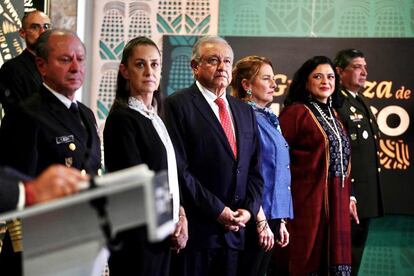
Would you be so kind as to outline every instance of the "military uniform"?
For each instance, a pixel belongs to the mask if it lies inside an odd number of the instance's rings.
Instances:
[[[363,95],[359,94],[356,98],[348,91],[342,90],[344,101],[343,105],[337,110],[350,138],[352,152],[351,157],[351,174],[352,194],[357,198],[357,210],[360,221],[359,225],[353,223],[351,228],[352,238],[352,256],[353,276],[358,271],[369,228],[369,219],[383,215],[383,203],[382,192],[379,175],[381,170],[379,163],[379,129],[374,116],[369,107],[366,103]]]
[[[379,148],[378,144],[379,138],[379,129],[376,120],[369,107],[366,103],[362,95],[358,95],[356,98],[347,91],[341,90],[345,98],[342,107],[337,110],[344,125],[348,132],[350,139],[352,151],[352,158],[351,181],[353,185],[353,193],[358,201],[358,212],[359,218],[371,218],[383,215],[383,209],[382,194],[379,175],[380,171],[379,160]]]
[[[91,174],[95,174],[101,165],[100,150],[100,140],[97,133],[95,119],[91,110],[82,103],[78,103],[81,120],[76,116],[54,95],[43,86],[39,93],[33,95],[22,104],[21,108],[5,115],[0,131],[1,164],[12,167],[30,176],[35,177],[52,164],[60,164],[86,171]]]
[[[96,174],[101,165],[100,140],[96,128],[96,122],[92,111],[81,103],[77,103],[79,114],[75,115],[53,94],[46,87],[42,86],[41,90],[24,101],[19,108],[14,109],[7,113],[0,128],[0,165],[11,167],[34,178],[52,164],[61,164],[83,170],[92,175]],[[20,275],[20,262],[15,260],[19,255],[10,254],[11,248],[7,246],[8,239],[6,235],[3,251],[0,260],[0,265],[5,266],[16,275]],[[11,237],[13,248],[15,252],[21,251],[21,232],[19,227],[8,223],[7,228]],[[13,265],[8,261],[13,259]]]

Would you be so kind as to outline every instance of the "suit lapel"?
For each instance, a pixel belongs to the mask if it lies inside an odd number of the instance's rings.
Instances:
[[[51,118],[53,118],[61,124],[65,128],[70,132],[74,134],[80,141],[86,144],[87,134],[85,130],[75,117],[70,112],[65,105],[61,102],[49,91],[44,87],[43,87],[41,91],[42,96],[44,99],[44,101],[48,108],[46,109],[49,114]]]
[[[367,115],[367,111],[366,109],[363,104],[356,99],[351,93],[344,89],[342,89],[342,91],[343,95],[347,98],[351,106],[351,112],[353,113],[357,110],[361,113],[365,115]],[[368,107],[366,104],[365,106]],[[355,110],[353,110],[354,108]]]
[[[378,126],[376,118],[372,112],[371,108],[370,107],[367,103],[364,95],[360,95],[360,100],[363,102],[359,104],[366,106],[365,107],[367,113],[368,111],[367,117],[368,115],[368,119],[372,119],[372,122],[376,127],[378,130]],[[355,101],[357,100],[355,99],[354,99]]]
[[[234,158],[234,155],[231,148],[223,129],[221,124],[204,97],[199,90],[195,83],[191,92],[193,95],[193,102],[196,107],[211,127],[212,130],[216,132],[217,136],[222,143],[228,153]],[[237,140],[237,134],[236,136],[236,142]],[[235,128],[236,130],[236,125]]]
[[[87,131],[90,142],[88,145],[89,148],[91,146],[92,138],[94,135],[94,131],[96,134],[96,127],[93,120],[88,116],[88,113],[85,106],[78,102],[79,111],[83,119],[83,124],[84,122]]]
[[[78,102],[79,111],[83,119],[87,133],[87,141],[85,141],[85,145],[86,151],[85,149],[84,167],[88,173],[95,174],[96,172],[96,164],[99,164],[100,160],[99,150],[96,145],[99,145],[99,140],[97,131],[94,118],[89,114],[91,114],[84,105]]]
[[[358,100],[348,93],[349,101],[351,105],[352,106],[359,111],[360,111],[360,113],[364,114],[364,116],[366,115],[367,111],[366,109],[361,102],[358,101]]]
[[[368,104],[366,103],[365,98],[363,95],[359,95],[359,98],[363,101],[361,102],[359,101],[354,97],[347,91],[343,88],[342,92],[345,96],[349,102],[351,106],[351,110],[349,110],[353,113],[355,113],[356,112],[352,110],[352,106],[354,108],[361,113],[362,113],[363,116],[367,116],[368,119],[372,119],[373,124],[375,124],[375,127],[378,128],[377,122]]]
[[[237,148],[238,156],[241,156],[241,150],[242,148],[240,144],[242,142],[241,135],[241,130],[240,123],[242,120],[242,116],[241,111],[237,105],[235,103],[235,99],[230,96],[227,95],[227,99],[229,103],[230,108],[233,118],[235,135],[236,139]]]

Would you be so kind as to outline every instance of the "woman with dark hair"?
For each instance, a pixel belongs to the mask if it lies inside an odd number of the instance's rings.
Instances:
[[[267,107],[273,100],[273,94],[276,87],[272,63],[267,58],[256,56],[248,56],[235,63],[232,75],[232,95],[250,104],[255,112],[260,137],[261,149],[261,172],[264,179],[263,202],[258,214],[246,227],[246,238],[245,249],[241,256],[238,275],[244,275],[257,276],[266,274],[272,254],[272,249],[276,239],[279,246],[284,247],[289,243],[289,234],[286,228],[287,219],[293,218],[293,208],[290,188],[289,147],[282,135],[277,116]]]
[[[163,122],[159,117],[160,97],[159,87],[161,71],[161,53],[153,41],[145,37],[137,37],[128,42],[124,50],[119,68],[115,100],[105,124],[104,137],[105,162],[108,171],[115,171],[144,163],[152,170],[156,172],[168,169],[168,180],[173,203],[173,217],[176,227],[170,238],[158,243],[148,243],[146,227],[144,226],[128,230],[117,234],[115,242],[119,243],[120,250],[112,250],[108,263],[111,275],[169,275],[170,268],[171,248],[178,251],[185,247],[188,236],[186,219],[184,210],[179,203],[179,192],[176,162],[173,145]]]
[[[290,224],[290,231],[291,237],[289,253],[289,269],[291,275],[351,275],[351,267],[350,212],[354,217],[355,203],[350,198],[350,144],[346,133],[333,108],[339,105],[338,78],[331,60],[324,56],[315,56],[304,63],[295,74],[289,89],[285,102],[285,106],[280,115],[280,122],[283,133],[290,146],[292,185],[292,193],[295,218]]]

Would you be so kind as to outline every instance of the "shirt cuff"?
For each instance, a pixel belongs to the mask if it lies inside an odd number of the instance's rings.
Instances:
[[[350,200],[355,202],[356,205],[357,201],[355,197],[356,196],[350,196]]]
[[[19,191],[18,202],[16,208],[17,210],[21,210],[24,209],[25,204],[26,200],[25,191],[25,187],[22,181],[18,183]]]

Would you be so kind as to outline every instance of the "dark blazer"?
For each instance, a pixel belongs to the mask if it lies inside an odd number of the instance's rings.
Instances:
[[[28,177],[12,169],[7,167],[0,167],[0,213],[11,210],[16,209],[18,201],[19,196],[19,192],[18,185],[19,181],[26,181],[30,179]]]
[[[10,60],[4,63],[0,69],[0,81],[7,89],[0,92],[0,101],[7,113],[11,108],[17,106],[22,101],[41,89],[42,85],[42,79],[35,62],[35,56],[26,49],[21,54]]]
[[[348,132],[350,139],[352,152],[351,159],[352,168],[351,169],[351,181],[353,189],[353,193],[358,201],[358,212],[359,218],[369,218],[383,215],[383,204],[382,193],[379,174],[380,169],[378,151],[379,129],[376,120],[362,94],[358,96],[361,100],[356,99],[347,90],[341,90],[344,97],[344,103],[337,111],[344,125]]]
[[[29,98],[17,109],[5,116],[0,129],[0,147],[1,151],[0,164],[12,167],[30,176],[36,176],[52,164],[61,164],[79,169],[84,169],[93,176],[100,167],[101,162],[100,153],[100,140],[97,133],[95,119],[91,110],[83,104],[78,102],[79,111],[83,120],[84,128],[77,117],[57,98],[43,85],[40,91]]]
[[[154,127],[150,119],[144,116],[140,113],[128,107],[117,107],[112,110],[106,119],[104,135],[105,163],[107,170],[111,172],[126,168],[140,164],[147,164],[150,169],[156,172],[167,169],[167,153],[164,145]],[[135,275],[168,275],[170,268],[170,243],[168,238],[161,242],[153,243],[148,243],[146,226],[145,225],[117,233],[115,240],[121,242],[122,246],[120,250],[112,251],[108,262],[110,271],[115,275],[129,275],[133,270]]]
[[[233,118],[236,135],[238,156],[236,160],[219,121],[196,85],[195,83],[190,87],[176,92],[165,100],[165,121],[176,151],[180,187],[184,206],[188,217],[189,237],[187,248],[211,248],[228,247],[236,249],[242,249],[244,245],[244,230],[237,232],[226,231],[223,226],[216,221],[226,205],[233,210],[243,208],[250,211],[253,219],[256,215],[261,204],[263,180],[259,167],[259,143],[256,119],[252,108],[246,104],[230,96],[227,97]]]
[[[156,172],[167,169],[167,156],[165,148],[158,134],[152,124],[151,120],[139,113],[139,112],[127,107],[118,107],[111,111],[105,122],[104,137],[105,161],[106,168],[111,172],[130,167],[143,163],[147,164],[150,169]]]

